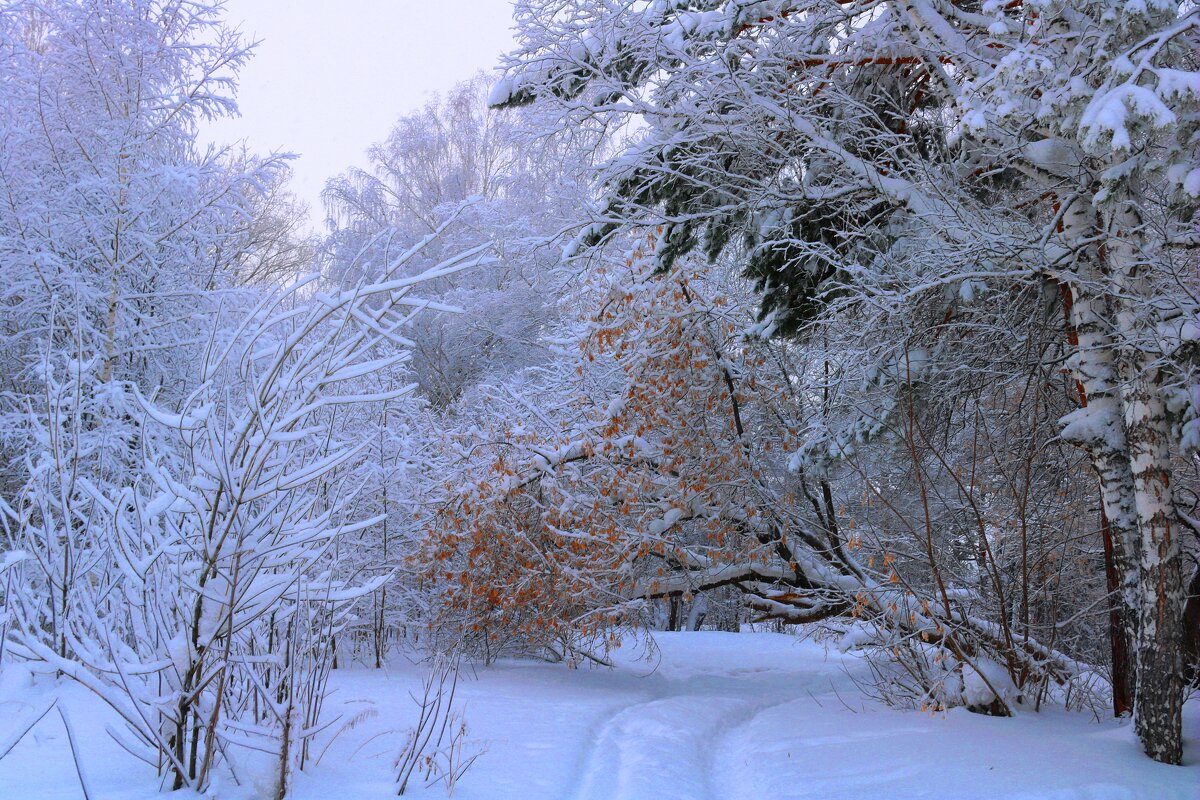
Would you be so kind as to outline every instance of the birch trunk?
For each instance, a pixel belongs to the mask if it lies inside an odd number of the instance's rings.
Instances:
[[[1153,290],[1149,282],[1148,265],[1139,246],[1140,216],[1131,201],[1119,203],[1108,219],[1109,256],[1120,299],[1116,320],[1122,348],[1122,396],[1139,531],[1137,607],[1139,611],[1137,659],[1139,676],[1135,698],[1135,727],[1147,754],[1158,761],[1174,764],[1182,762],[1182,707],[1184,688],[1182,655],[1185,596],[1182,572],[1181,526],[1171,488],[1171,429],[1163,389],[1168,380],[1161,359],[1141,344],[1151,335],[1154,319]]]
[[[1098,477],[1101,501],[1108,525],[1119,589],[1116,600],[1124,649],[1127,654],[1137,653],[1138,622],[1138,551],[1139,532],[1134,483],[1130,461],[1119,382],[1118,350],[1112,337],[1113,319],[1104,291],[1109,283],[1106,266],[1095,249],[1087,246],[1079,253],[1075,279],[1071,285],[1070,323],[1074,326],[1078,344],[1072,361],[1075,378],[1080,383],[1082,407],[1068,417],[1063,437],[1085,448]],[[1093,239],[1097,231],[1096,217],[1087,196],[1077,198],[1066,210],[1063,217],[1063,237],[1071,244]],[[1135,699],[1138,678],[1135,659],[1131,669],[1124,670],[1113,664],[1114,682],[1125,678],[1125,686],[1114,686],[1114,695]]]

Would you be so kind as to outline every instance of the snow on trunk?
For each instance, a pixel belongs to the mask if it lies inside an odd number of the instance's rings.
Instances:
[[[1135,725],[1147,754],[1156,760],[1177,765],[1182,762],[1182,708],[1184,689],[1182,654],[1182,628],[1185,599],[1182,569],[1181,527],[1171,488],[1171,427],[1162,388],[1166,382],[1163,366],[1154,355],[1141,346],[1147,335],[1147,318],[1156,314],[1153,291],[1146,278],[1147,266],[1139,247],[1142,219],[1132,202],[1120,202],[1110,214],[1108,222],[1108,253],[1119,298],[1116,319],[1122,344],[1123,380],[1121,384],[1129,457],[1139,529],[1137,609],[1139,613],[1137,663],[1139,676],[1135,698]]]

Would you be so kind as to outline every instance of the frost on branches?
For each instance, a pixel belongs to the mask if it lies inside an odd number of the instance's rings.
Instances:
[[[303,234],[303,211],[287,190],[287,157],[197,144],[202,122],[236,112],[236,76],[251,54],[215,0],[13,0],[0,10],[0,665],[82,686],[105,704],[109,735],[166,788],[220,794],[229,783],[282,800],[320,750],[367,718],[326,704],[341,666],[384,668],[399,649],[434,663],[408,744],[395,753],[400,790],[416,772],[451,789],[474,759],[454,697],[460,659],[539,658],[569,666],[613,666],[616,647],[650,643],[652,630],[792,626],[865,655],[866,692],[897,706],[1009,716],[1050,705],[1128,713],[1148,755],[1180,763],[1185,682],[1200,681],[1200,264],[1200,12],[1194,3],[1024,0],[522,0],[516,4],[519,46],[489,96],[481,75],[401,118],[366,160],[326,184],[326,236]],[[52,708],[20,712],[17,741]]]
[[[393,277],[430,237],[381,272],[383,281],[301,299],[308,282],[276,297],[268,297],[225,337],[212,334],[193,393],[170,412],[131,388],[145,432],[137,463],[121,481],[100,487],[76,471],[81,445],[77,437],[46,435],[53,444],[17,501],[14,537],[28,559],[18,566],[17,583],[7,595],[9,653],[50,666],[94,691],[117,712],[129,730],[112,733],[128,750],[156,766],[174,788],[208,786],[219,766],[238,774],[238,748],[278,756],[277,796],[285,796],[293,767],[303,768],[318,721],[335,638],[353,601],[375,590],[387,575],[363,586],[339,580],[334,548],[339,540],[381,521],[346,517],[358,490],[342,471],[370,444],[356,428],[346,429],[337,421],[340,409],[395,401],[413,389],[411,384],[365,393],[362,378],[395,366],[409,357],[402,331],[427,302],[408,297],[410,286],[485,262],[480,248],[459,255],[416,277]],[[76,524],[71,502],[87,502],[89,512]],[[68,581],[58,568],[77,561]],[[50,425],[70,431],[60,418],[51,416]]]
[[[572,382],[578,389],[555,409],[545,405],[525,424],[477,435],[494,455],[478,461],[463,497],[447,505],[431,532],[427,579],[447,599],[439,625],[487,656],[532,652],[559,658],[602,660],[622,629],[648,623],[651,602],[735,588],[758,619],[810,624],[840,618],[855,620],[857,644],[894,656],[897,687],[904,670],[917,671],[918,701],[928,706],[967,705],[1006,715],[1011,702],[1036,702],[1047,692],[1056,694],[1080,667],[1068,656],[978,614],[980,604],[964,586],[951,597],[945,585],[930,586],[906,552],[921,544],[921,536],[896,541],[882,524],[864,530],[836,502],[828,482],[786,466],[820,397],[797,391],[788,376],[801,369],[785,349],[745,335],[750,319],[706,269],[681,263],[657,277],[653,235],[625,261],[599,267],[584,291],[599,307],[563,344],[577,350],[575,376],[556,374],[547,383]],[[534,406],[516,395],[509,402]]]
[[[362,417],[418,411],[404,403],[413,382],[400,379],[413,343],[403,334],[431,302],[410,297],[411,288],[490,261],[484,245],[452,251],[415,269],[413,264],[451,225],[444,221],[341,289],[315,277],[271,287],[293,271],[306,248],[289,240],[290,208],[279,190],[280,162],[196,145],[198,121],[233,111],[233,75],[250,53],[240,37],[220,22],[220,4],[133,0],[98,5],[65,1],[9,3],[0,13],[2,131],[0,241],[2,366],[0,523],[6,539],[0,582],[0,669],[15,660],[76,682],[103,700],[116,716],[107,731],[124,750],[153,767],[165,787],[208,791],[226,779],[265,784],[280,799],[309,760],[312,737],[328,723],[321,710],[339,635],[392,573],[348,574],[338,547],[383,521],[359,496],[372,486],[365,463],[372,439]]]
[[[663,226],[656,262],[666,270],[693,251],[736,261],[760,289],[770,331],[805,338],[885,311],[894,352],[919,353],[919,371],[945,375],[965,366],[952,360],[980,329],[959,310],[983,304],[1012,321],[1032,287],[1041,293],[1031,311],[1059,336],[1034,357],[986,362],[986,369],[1007,379],[1065,360],[1075,384],[1059,387],[1076,409],[1062,415],[1061,435],[1086,451],[1097,479],[1112,602],[1112,668],[1116,711],[1132,706],[1144,747],[1156,760],[1179,763],[1186,535],[1197,526],[1179,506],[1180,481],[1194,481],[1197,417],[1195,237],[1200,79],[1195,64],[1199,13],[1191,3],[1035,2],[964,4],[926,0],[898,2],[652,2],[629,7],[580,0],[518,5],[520,46],[490,98],[500,106],[549,101],[571,118],[631,118],[644,126],[640,135],[602,171],[604,200],[578,245],[595,248],[637,226]],[[838,444],[888,429],[858,414],[849,435],[826,429],[800,449],[797,465],[834,464],[845,454]],[[878,375],[897,370],[893,360],[876,365]],[[917,486],[919,500],[928,507],[929,486]],[[880,408],[903,412],[904,402],[887,401]]]

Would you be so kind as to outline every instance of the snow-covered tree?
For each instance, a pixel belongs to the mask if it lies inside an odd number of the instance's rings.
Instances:
[[[199,123],[234,111],[234,77],[250,51],[240,36],[221,22],[222,4],[173,0],[115,0],[103,3],[23,0],[0,8],[0,195],[0,424],[5,470],[0,499],[4,543],[3,660],[22,659],[80,683],[104,700],[125,724],[109,732],[124,749],[153,765],[168,787],[205,790],[221,772],[260,774],[254,753],[269,753],[276,796],[286,795],[293,770],[304,766],[318,722],[337,635],[353,622],[354,604],[380,587],[389,571],[346,574],[338,545],[382,521],[358,501],[368,479],[361,467],[370,437],[360,409],[403,405],[412,381],[399,380],[412,343],[402,332],[429,303],[407,296],[413,283],[444,282],[463,265],[487,263],[481,247],[425,255],[449,228],[445,222],[333,290],[297,273],[314,269],[312,248],[298,232],[298,210],[286,192],[282,159],[197,145]]]
[[[664,270],[695,249],[712,257],[733,252],[762,290],[768,330],[812,335],[829,323],[885,308],[885,328],[859,327],[859,337],[894,336],[876,375],[895,390],[839,431],[822,431],[801,450],[797,466],[819,467],[890,428],[916,378],[955,370],[979,326],[963,308],[983,304],[993,319],[1016,318],[1025,286],[1062,290],[1069,321],[1060,347],[1077,379],[1079,410],[1063,418],[1062,435],[1086,448],[1097,475],[1117,582],[1119,633],[1137,668],[1117,673],[1117,694],[1133,691],[1138,733],[1152,758],[1179,763],[1180,733],[1184,520],[1172,498],[1172,476],[1196,448],[1196,288],[1189,236],[1197,194],[1197,11],[1191,3],[1043,2],[985,3],[976,8],[942,2],[655,2],[633,5],[563,0],[517,5],[520,45],[490,99],[501,107],[548,100],[578,120],[603,114],[632,116],[644,125],[642,136],[604,169],[605,202],[579,243],[587,248],[631,229],[664,226],[658,260]]]
[[[414,388],[409,384],[364,394],[361,379],[402,363],[409,356],[403,330],[427,302],[408,297],[410,286],[483,263],[482,247],[457,255],[420,276],[398,277],[432,235],[385,269],[379,282],[303,298],[306,283],[262,302],[238,325],[222,316],[210,337],[192,393],[170,411],[132,387],[145,432],[138,465],[103,487],[65,469],[88,444],[77,437],[52,435],[77,430],[51,414],[51,447],[15,507],[12,544],[34,564],[55,563],[65,538],[80,543],[71,575],[28,569],[28,582],[5,595],[10,612],[9,652],[45,663],[101,696],[125,721],[129,733],[113,736],[169,778],[171,787],[205,789],[221,764],[238,775],[235,747],[272,751],[278,756],[277,796],[284,797],[293,767],[303,766],[324,695],[323,685],[350,602],[378,587],[388,575],[365,576],[357,588],[340,578],[334,557],[337,541],[382,520],[350,518],[358,486],[337,471],[369,445],[362,428],[338,425],[338,409],[396,401]],[[82,531],[70,531],[77,519],[54,514],[68,493],[87,499],[87,514],[77,514]],[[54,618],[61,596],[63,613],[51,640],[45,622]]]
[[[728,588],[738,591],[757,619],[812,624],[843,618],[858,620],[859,642],[910,674],[909,698],[930,706],[967,705],[990,713],[1009,714],[1014,703],[1036,703],[1079,669],[1073,658],[1040,642],[1003,601],[988,602],[993,584],[1026,585],[1000,576],[994,531],[967,532],[966,553],[954,558],[932,527],[976,500],[964,484],[959,507],[935,495],[919,523],[893,487],[909,474],[866,475],[860,508],[848,508],[847,496],[814,470],[787,468],[804,432],[828,415],[820,394],[798,386],[792,378],[809,370],[786,348],[746,334],[754,322],[740,292],[692,262],[678,262],[665,275],[655,276],[653,236],[626,260],[598,267],[580,291],[593,299],[593,311],[563,344],[564,362],[525,391],[492,396],[487,407],[500,409],[494,426],[476,433],[474,450],[490,453],[467,472],[461,494],[434,520],[427,559],[427,580],[446,601],[437,623],[484,657],[533,651],[576,660],[582,656],[599,660],[627,626],[644,626],[652,599],[689,600]],[[917,458],[916,479],[929,481],[940,468],[933,455]],[[909,431],[913,447],[929,450],[924,429]],[[1041,514],[1041,496],[1026,504],[1035,527]],[[887,380],[877,384],[875,396],[888,400]],[[937,477],[953,491],[948,469]],[[976,507],[978,525],[992,525]],[[912,405],[903,419],[916,426]],[[1054,543],[1033,552],[1060,551]]]
[[[175,379],[204,344],[196,329],[206,329],[223,291],[237,282],[256,191],[278,180],[280,159],[232,158],[228,151],[198,146],[195,131],[202,121],[233,112],[232,79],[250,52],[241,37],[220,23],[218,4],[136,0],[100,4],[67,1],[7,3],[0,11],[0,188],[0,343],[0,402],[6,462],[19,465],[5,476],[7,493],[23,479],[18,454],[28,446],[22,421],[31,409],[44,410],[45,368],[66,357],[81,402],[88,404],[85,422],[97,432],[96,469],[120,471],[132,441],[131,422],[115,404],[120,381],[136,380],[149,392],[160,390],[178,398],[189,390]]]
[[[164,400],[179,400],[195,387],[189,363],[203,351],[205,330],[236,277],[253,196],[261,186],[279,180],[279,159],[230,158],[228,152],[196,145],[196,128],[201,121],[233,112],[232,79],[250,52],[240,37],[219,22],[219,5],[199,3],[134,1],[98,4],[64,2],[12,2],[0,9],[0,140],[0,309],[0,451],[4,465],[0,496],[13,502],[22,486],[35,492],[25,523],[42,529],[47,547],[36,563],[59,603],[46,622],[59,655],[68,654],[69,593],[96,554],[96,502],[83,487],[110,488],[138,467],[140,449],[158,440],[143,430],[131,386]]]
[[[463,216],[460,229],[438,245],[447,253],[485,239],[494,242],[500,262],[490,270],[459,276],[440,287],[428,287],[428,296],[449,304],[473,309],[470,315],[429,316],[413,331],[414,349],[413,369],[422,394],[436,410],[446,410],[475,384],[498,381],[525,367],[546,361],[547,353],[541,338],[558,316],[563,275],[554,271],[562,244],[555,238],[574,221],[575,210],[588,199],[589,165],[602,134],[585,127],[573,132],[545,131],[552,124],[533,111],[499,112],[486,108],[486,77],[479,75],[413,113],[400,117],[388,137],[368,150],[369,167],[352,169],[328,182],[324,195],[331,229],[327,244],[329,274],[355,280],[346,265],[371,237],[382,247],[404,248],[455,205],[477,197]]]

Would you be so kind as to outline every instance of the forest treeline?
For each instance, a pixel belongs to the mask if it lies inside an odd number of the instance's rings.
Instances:
[[[1197,675],[1200,629],[1200,9],[1192,1],[712,0],[523,0],[514,6],[518,44],[497,78],[481,75],[402,117],[362,162],[326,183],[319,235],[288,188],[289,156],[200,143],[205,123],[236,112],[236,76],[253,49],[208,0],[9,0],[0,11],[0,665],[20,662],[84,685],[122,720],[109,734],[172,787],[201,790],[256,758],[273,764],[277,797],[311,761],[331,669],[356,661],[379,668],[395,649],[490,662],[505,656],[604,665],[614,647],[655,630],[797,625],[870,659],[878,697],[897,706],[1006,715],[1052,705],[1129,715],[1150,758],[1183,761],[1182,704]]]

